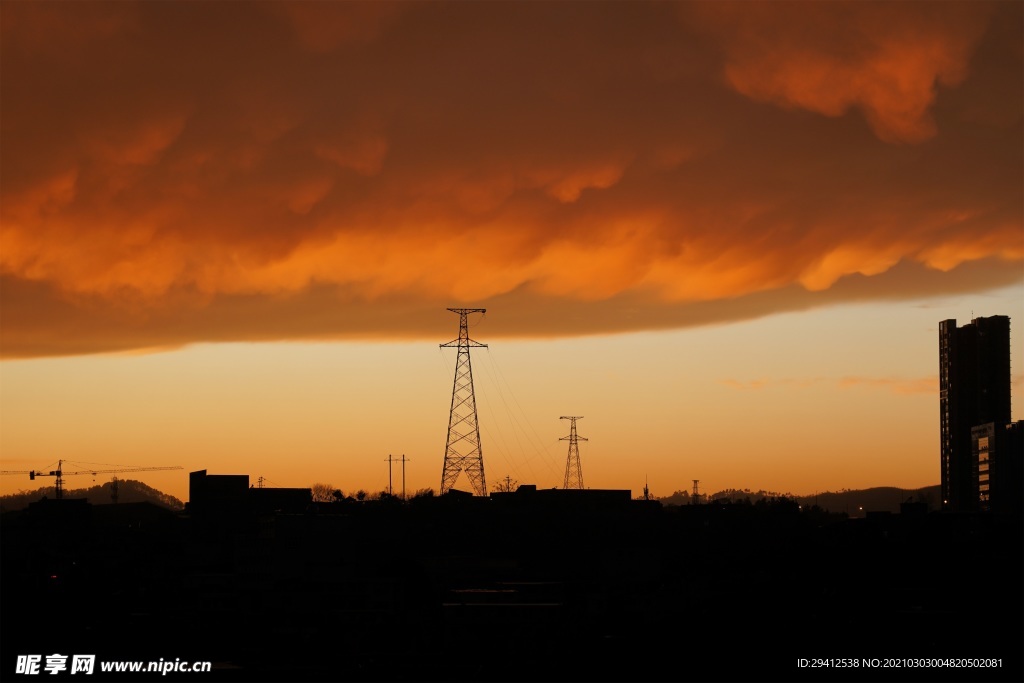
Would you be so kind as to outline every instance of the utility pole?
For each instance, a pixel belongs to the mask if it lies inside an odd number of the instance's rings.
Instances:
[[[454,379],[448,431],[440,491],[440,495],[447,493],[453,486],[462,471],[466,472],[475,494],[479,496],[487,496],[481,445],[470,358],[470,347],[487,347],[469,338],[467,316],[473,313],[485,313],[487,309],[448,308],[460,316],[459,338],[439,346],[443,348],[457,346],[457,359]]]
[[[391,454],[389,454],[387,460],[389,467],[389,481],[388,492],[389,496],[393,495],[392,480],[392,464],[393,460]]]
[[[400,461],[402,464],[402,498],[404,502],[406,499],[406,495],[405,472],[405,463],[409,461],[403,453]]]
[[[578,446],[578,440],[586,441],[589,439],[577,436],[576,423],[576,419],[582,419],[583,416],[561,416],[560,419],[565,420],[570,420],[570,436],[560,438],[560,440],[569,440],[569,447],[563,489],[584,489]]]

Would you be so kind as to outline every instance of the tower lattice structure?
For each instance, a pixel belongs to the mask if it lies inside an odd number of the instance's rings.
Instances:
[[[487,309],[448,308],[460,316],[459,336],[456,340],[440,345],[441,348],[457,346],[457,359],[454,379],[449,423],[440,494],[445,494],[453,487],[461,472],[465,471],[476,495],[483,496],[487,494],[470,356],[470,347],[487,347],[469,338],[467,317],[474,313],[485,313]]]
[[[569,447],[563,489],[584,489],[582,471],[579,454],[578,441],[587,441],[586,437],[581,437],[577,436],[576,419],[582,419],[583,416],[561,416],[560,419],[566,420],[570,420],[570,436],[560,438],[560,440],[569,440]]]

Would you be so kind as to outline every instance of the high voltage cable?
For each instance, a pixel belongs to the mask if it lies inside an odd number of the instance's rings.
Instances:
[[[510,393],[515,404],[527,425],[530,427],[536,440],[533,444],[535,450],[547,459],[546,463],[553,474],[558,477],[558,469],[554,464],[554,456],[551,454],[550,447],[542,446],[543,442],[536,430],[526,417],[526,413],[522,408],[512,389],[500,367],[494,358],[494,355],[489,348],[487,356],[492,359],[493,366]]]
[[[495,371],[494,359],[488,353],[489,364],[485,364],[487,371],[490,372],[492,380],[504,407],[506,415],[512,427],[513,436],[514,436],[518,450],[525,464],[529,470],[530,476],[536,481],[536,473],[534,472],[530,462],[532,458],[528,457],[520,439],[520,431],[517,419],[510,408],[502,389],[501,384]],[[522,475],[517,472],[517,474],[522,480]],[[530,444],[531,448],[535,445]]]
[[[523,479],[522,474],[519,470],[517,465],[510,457],[510,452],[503,433],[501,432],[500,425],[498,420],[494,420],[493,423],[497,432],[499,444],[497,448],[502,455],[506,463],[513,471],[518,478]],[[484,397],[488,410],[493,415],[497,415],[491,406],[489,393],[485,392]],[[490,435],[490,430],[485,422],[483,427]],[[501,395],[499,387],[499,396],[505,404],[507,409],[507,403],[504,402],[504,397]],[[518,443],[518,436],[513,432]],[[530,475],[534,476],[531,468]]]

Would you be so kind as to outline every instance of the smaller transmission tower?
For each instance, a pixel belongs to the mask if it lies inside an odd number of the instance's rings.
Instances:
[[[584,489],[583,480],[578,445],[578,440],[587,441],[588,439],[577,436],[576,419],[582,419],[583,416],[561,416],[560,419],[566,420],[570,420],[570,436],[560,438],[560,440],[569,440],[569,447],[563,489]]]

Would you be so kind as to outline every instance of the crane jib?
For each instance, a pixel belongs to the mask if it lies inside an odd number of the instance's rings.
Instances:
[[[61,469],[62,461],[58,461],[58,469],[47,472],[31,470],[25,471],[0,471],[0,474],[6,475],[15,474],[29,474],[30,480],[34,481],[37,476],[54,476],[56,479],[55,483],[56,487],[56,495],[58,499],[63,498],[63,477],[72,475],[89,474],[111,473],[140,472],[164,470],[181,470],[182,466],[138,467],[130,467],[100,470],[86,470],[66,472]]]

